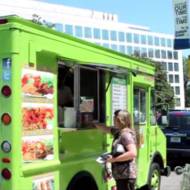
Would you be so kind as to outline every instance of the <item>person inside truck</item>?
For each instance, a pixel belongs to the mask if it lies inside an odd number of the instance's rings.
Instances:
[[[59,125],[63,125],[64,119],[64,107],[73,107],[73,94],[71,88],[62,77],[63,76],[59,76],[58,85],[58,121]]]

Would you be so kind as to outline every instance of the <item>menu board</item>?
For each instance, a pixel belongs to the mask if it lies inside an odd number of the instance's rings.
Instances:
[[[33,70],[23,69],[21,80],[22,88],[22,157],[24,163],[30,163],[35,161],[50,160],[54,159],[54,151],[53,146],[54,134],[53,130],[54,126],[54,108],[53,104],[54,90],[54,79],[55,81],[54,75],[48,72],[44,72]]]
[[[32,186],[32,190],[55,190],[55,186],[54,188],[55,183],[54,180],[54,176],[52,175],[45,175],[47,176],[43,175],[45,176],[37,176],[33,179]]]
[[[112,78],[112,101],[111,99],[112,103],[112,116],[113,116],[115,111],[119,109],[125,109],[123,110],[127,109],[127,88],[126,79],[118,78],[114,78],[116,77]]]

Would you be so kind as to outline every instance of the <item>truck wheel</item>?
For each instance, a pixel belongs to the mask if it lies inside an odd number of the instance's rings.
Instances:
[[[160,181],[161,183],[160,169],[159,165],[156,163],[152,163],[151,166],[149,174],[148,183],[148,190],[160,190]]]

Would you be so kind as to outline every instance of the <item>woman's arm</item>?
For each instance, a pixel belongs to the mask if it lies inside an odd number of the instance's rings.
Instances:
[[[93,124],[95,125],[97,129],[99,129],[104,132],[107,133],[111,133],[111,128],[109,127],[104,126],[106,125],[100,124]]]
[[[128,151],[116,157],[109,157],[107,160],[107,161],[112,163],[115,162],[122,162],[134,159],[135,157],[136,159],[137,154],[136,145],[134,144],[130,144],[126,146],[126,148]]]

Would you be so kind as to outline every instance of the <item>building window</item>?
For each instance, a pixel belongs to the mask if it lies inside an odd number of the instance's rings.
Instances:
[[[145,35],[141,35],[141,44],[146,44],[146,36]]]
[[[117,45],[113,44],[111,44],[111,49],[115,50],[116,52],[117,50]]]
[[[181,107],[180,98],[176,98],[175,101],[175,105],[179,107],[180,105]]]
[[[175,75],[175,83],[179,83],[179,75]]]
[[[103,46],[107,48],[109,48],[109,44],[107,43],[103,43]]]
[[[161,57],[164,59],[166,59],[166,51],[165,50],[161,50]]]
[[[154,50],[151,48],[149,48],[148,51],[148,56],[151,58],[155,57],[154,56]]]
[[[127,46],[127,53],[128,55],[132,55],[133,52],[132,47],[133,46]]]
[[[167,51],[168,59],[172,59],[172,51]]]
[[[126,33],[127,42],[132,42],[132,34],[130,33]]]
[[[96,28],[93,29],[94,35],[95,40],[96,39],[100,39],[100,29]]]
[[[95,42],[95,44],[101,46],[101,43],[99,42]]]
[[[55,29],[60,32],[63,32],[63,24],[57,23],[55,25]]]
[[[111,31],[110,35],[111,33],[111,40],[116,41],[117,39],[117,35],[116,31]]]
[[[173,54],[175,60],[179,59],[178,58],[178,52],[176,51],[174,51]]]
[[[119,32],[118,36],[119,34],[119,41],[124,42],[125,41],[124,36],[124,32]]]
[[[159,37],[155,37],[155,45],[158,46],[160,45],[160,42]]]
[[[141,57],[147,57],[147,48],[141,48]]]
[[[138,57],[140,57],[140,48],[138,47],[134,47],[134,55]]]
[[[161,62],[161,67],[165,72],[167,69],[167,63],[165,62]]]
[[[75,36],[81,38],[83,36],[82,33],[82,27],[80,26],[75,26]]]
[[[168,47],[172,47],[172,40],[171,39],[167,39],[167,45]]]
[[[153,37],[152,36],[148,36],[148,45],[153,45]]]
[[[138,34],[134,34],[134,43],[139,43],[139,35]]]
[[[104,40],[108,40],[109,38],[109,34],[108,30],[102,30],[102,39]]]
[[[166,46],[166,42],[165,38],[161,38],[161,46],[165,47]]]
[[[65,25],[65,32],[68,34],[73,35],[73,26],[71,25]]]
[[[156,58],[160,58],[160,51],[161,50],[157,49],[155,51],[155,56]]]
[[[171,73],[169,76],[169,83],[173,83],[174,82],[173,77],[173,75]]]
[[[172,87],[172,91],[174,94],[174,87],[172,85],[171,89]]]
[[[124,45],[120,45],[119,47],[119,51],[123,53],[125,53],[125,46]]]
[[[84,34],[85,38],[92,38],[92,29],[89,27],[85,27],[84,30]]]
[[[173,71],[173,64],[174,63],[170,62],[168,64],[168,69],[169,71]]]
[[[178,63],[174,63],[174,71],[179,71],[179,64]]]
[[[181,87],[177,86],[175,88],[175,93],[176,95],[180,95],[180,88]]]

